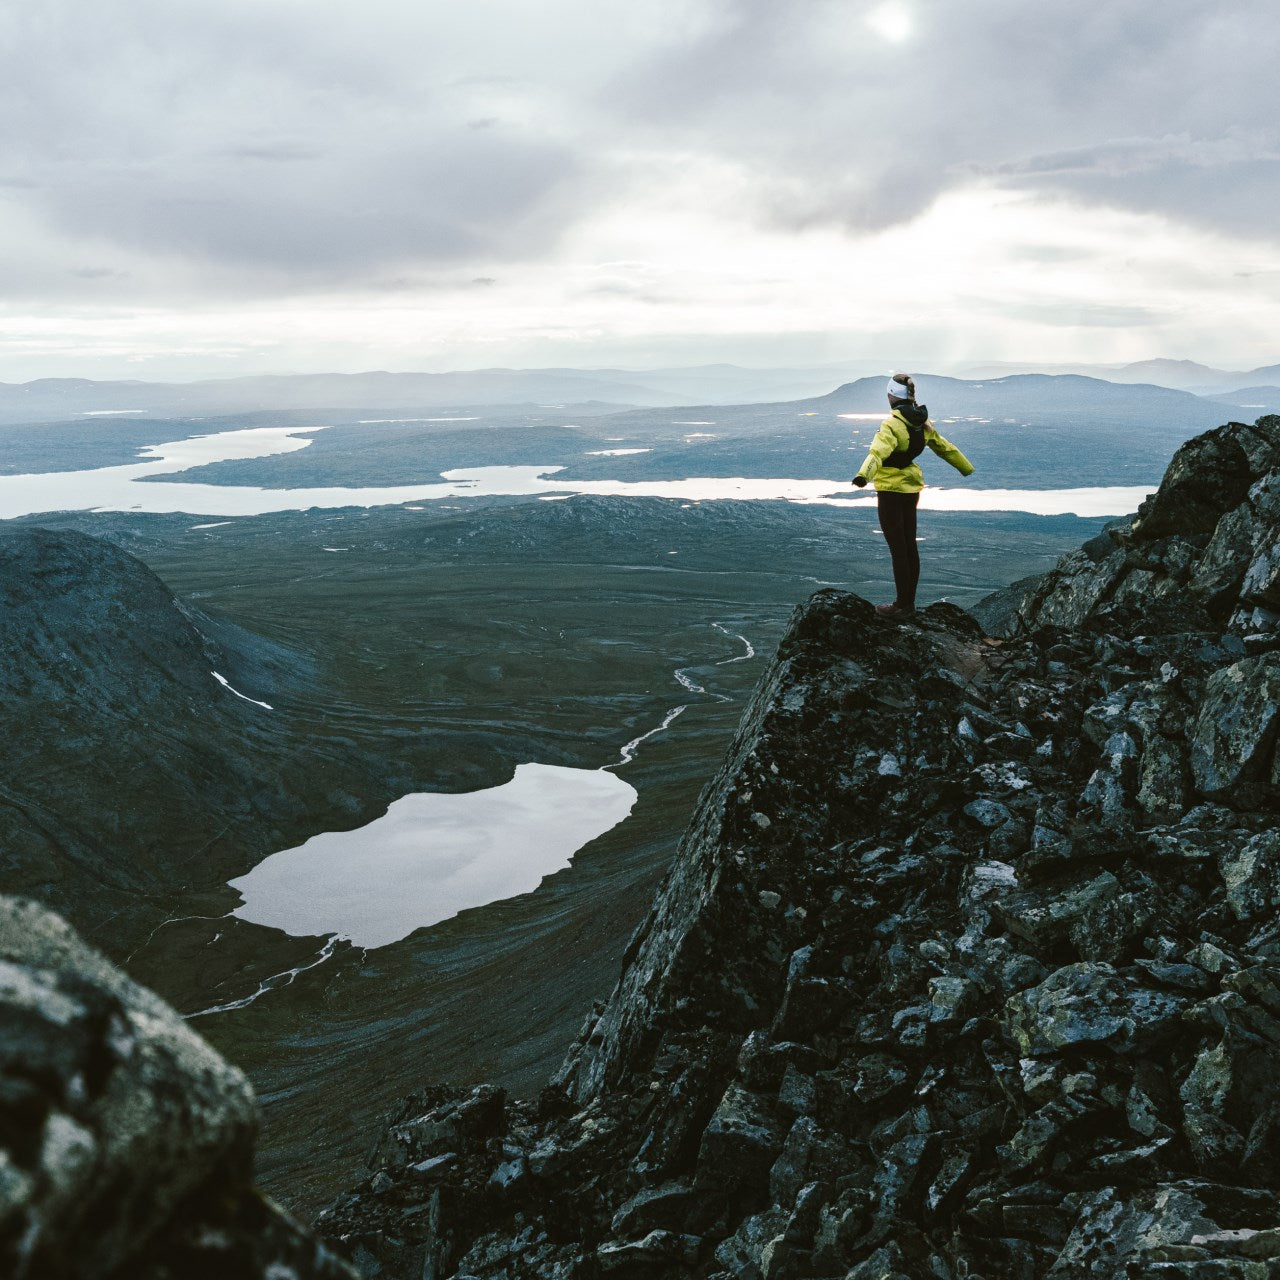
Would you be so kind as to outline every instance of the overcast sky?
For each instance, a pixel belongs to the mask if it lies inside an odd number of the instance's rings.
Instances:
[[[1273,0],[1083,0],[1033,7],[1020,0],[538,0],[97,0],[47,0],[0,9],[0,379],[48,376],[187,378],[267,371],[472,368],[493,365],[683,365],[719,360],[758,365],[838,362],[941,369],[979,360],[1118,362],[1155,356],[1187,357],[1242,370],[1280,360],[1280,14]]]

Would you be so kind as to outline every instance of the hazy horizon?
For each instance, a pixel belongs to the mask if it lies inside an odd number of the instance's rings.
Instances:
[[[846,361],[816,361],[789,363],[745,363],[729,360],[662,364],[637,359],[606,364],[469,364],[434,368],[403,366],[335,368],[272,367],[249,371],[216,370],[201,375],[140,377],[136,371],[121,377],[94,377],[75,373],[38,375],[29,379],[0,379],[0,385],[16,386],[47,380],[188,384],[239,379],[266,379],[383,376],[412,378],[455,375],[560,373],[589,375],[634,374],[640,375],[693,374],[716,371],[741,374],[831,375],[833,389],[838,383],[853,382],[904,367],[899,363],[854,358]],[[1191,367],[1216,375],[1246,374],[1280,365],[1280,347],[1273,358],[1248,367],[1238,361],[1219,365],[1185,356],[1157,356],[1135,361],[1038,361],[1027,359],[977,359],[931,365],[913,364],[909,370],[917,376],[953,378],[959,380],[1015,376],[1028,373],[1071,374],[1107,380],[1106,373],[1122,373],[1141,366],[1165,366],[1170,374],[1187,365],[1186,380],[1195,380]]]

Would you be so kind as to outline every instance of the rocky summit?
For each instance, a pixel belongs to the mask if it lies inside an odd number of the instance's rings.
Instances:
[[[406,1100],[373,1150],[370,1176],[323,1212],[317,1227],[369,1277],[714,1277],[718,1280],[978,1280],[1156,1277],[1226,1280],[1280,1276],[1280,760],[1280,417],[1223,427],[1184,445],[1149,502],[1036,582],[979,609],[990,636],[965,612],[941,603],[895,625],[857,596],[822,590],[800,608],[696,814],[607,1002],[592,1011],[561,1070],[535,1101],[431,1083]]]

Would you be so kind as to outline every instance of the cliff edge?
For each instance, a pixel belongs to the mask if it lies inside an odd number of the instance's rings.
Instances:
[[[513,1102],[496,1089],[432,1086],[407,1099],[374,1151],[371,1176],[323,1213],[318,1227],[369,1276],[497,1277],[693,1276],[752,1280],[1043,1277],[1259,1277],[1280,1275],[1280,832],[1276,831],[1280,666],[1277,569],[1280,418],[1226,426],[1186,444],[1144,508],[1034,584],[996,640],[959,609],[935,604],[904,626],[883,622],[860,597],[824,590],[800,607],[625,959],[620,980],[537,1102]]]

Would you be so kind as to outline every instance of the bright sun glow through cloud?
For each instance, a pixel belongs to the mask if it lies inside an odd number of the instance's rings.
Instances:
[[[880,35],[893,42],[899,43],[908,39],[912,32],[912,22],[910,13],[905,5],[890,1],[871,11],[866,17],[867,24]]]

